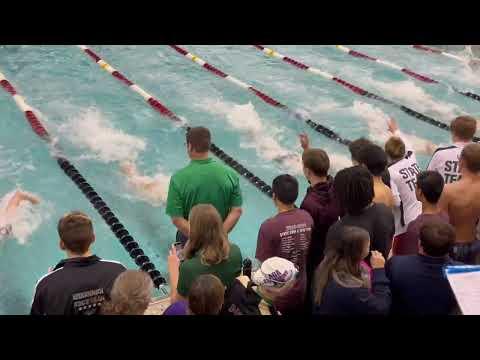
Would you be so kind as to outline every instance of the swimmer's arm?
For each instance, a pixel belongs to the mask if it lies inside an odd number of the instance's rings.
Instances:
[[[305,133],[301,133],[299,136],[300,144],[302,148],[304,151],[308,149],[310,144],[308,135]]]
[[[223,223],[223,227],[227,234],[232,230],[237,223],[243,212],[242,208],[240,207],[233,207]]]
[[[389,131],[392,135],[393,136],[399,137],[403,141],[405,145],[405,149],[408,154],[409,151],[414,152],[416,152],[415,151],[412,145],[405,135],[400,129],[397,123],[392,117],[389,121],[388,126]]]
[[[6,212],[11,214],[13,212],[18,208],[21,202],[25,200],[30,202],[33,204],[38,204],[40,201],[37,197],[28,193],[21,191],[17,191],[14,195],[10,200],[6,208]]]
[[[178,230],[179,231],[185,236],[188,238],[190,230],[189,222],[185,219],[182,217],[172,217],[171,220],[172,222]]]

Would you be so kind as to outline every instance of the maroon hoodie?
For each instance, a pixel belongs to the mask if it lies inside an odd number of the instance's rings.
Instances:
[[[313,187],[309,187],[300,208],[305,210],[312,216],[314,223],[314,228],[312,234],[307,271],[310,274],[315,270],[323,258],[326,236],[329,229],[339,218],[340,214],[340,208],[334,193],[333,182],[333,178],[329,177],[327,182],[317,184]]]

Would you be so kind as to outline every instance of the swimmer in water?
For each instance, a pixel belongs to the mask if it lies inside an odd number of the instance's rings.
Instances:
[[[12,235],[14,225],[13,221],[17,213],[17,210],[23,201],[27,201],[34,205],[40,204],[40,199],[37,197],[27,192],[17,190],[10,196],[4,197],[0,206],[0,239],[8,237]]]
[[[471,69],[476,72],[480,72],[480,59],[471,59],[468,64]]]
[[[167,198],[169,178],[168,176],[158,175],[154,177],[147,176],[139,174],[136,164],[131,161],[124,161],[120,163],[120,170],[127,178],[128,183],[137,193],[141,198],[155,205],[165,203]]]

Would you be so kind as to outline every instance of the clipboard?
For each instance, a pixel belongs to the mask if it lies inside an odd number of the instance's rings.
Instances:
[[[446,266],[444,270],[445,276],[446,276],[463,315],[480,315],[480,266],[472,265],[462,265],[460,266]]]

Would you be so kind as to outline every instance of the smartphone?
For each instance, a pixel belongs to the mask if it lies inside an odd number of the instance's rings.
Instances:
[[[174,246],[176,250],[177,255],[181,262],[182,261],[184,260],[183,251],[183,244],[180,242],[176,242],[175,241]]]

